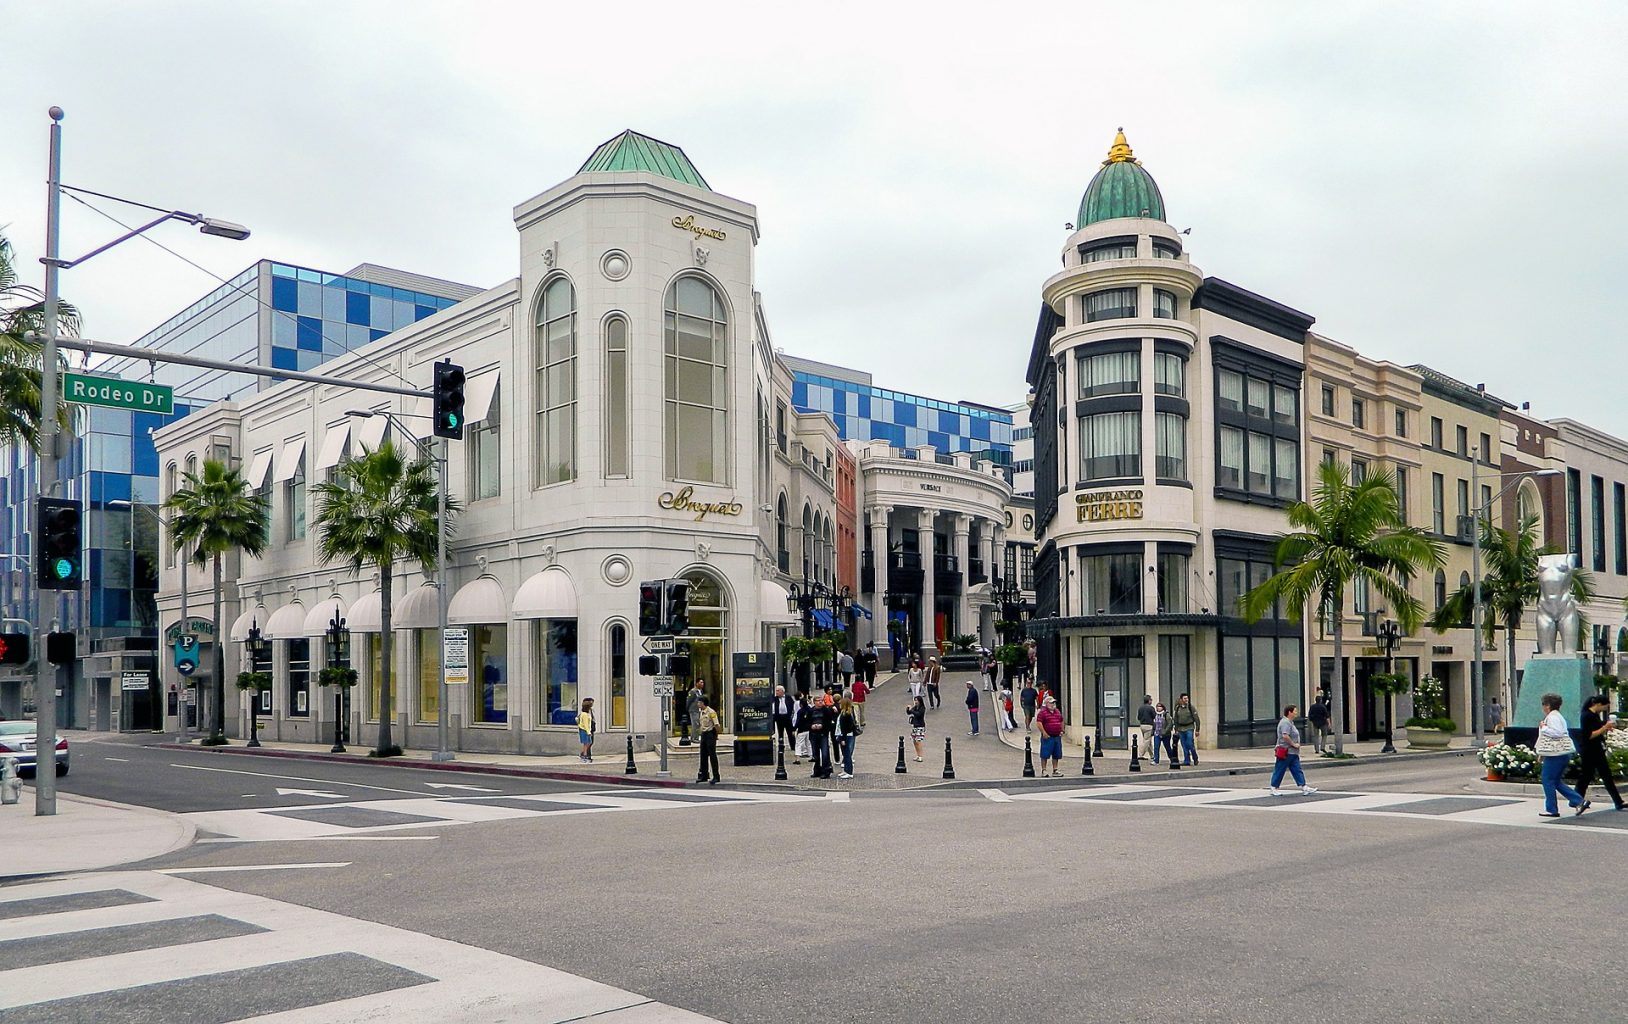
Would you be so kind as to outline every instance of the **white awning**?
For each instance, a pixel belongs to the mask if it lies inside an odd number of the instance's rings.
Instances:
[[[480,422],[486,419],[499,386],[500,372],[495,370],[469,380],[466,391],[465,418],[468,423]]]
[[[500,584],[495,578],[489,575],[483,575],[466,584],[455,593],[448,606],[447,623],[457,625],[502,624],[509,621],[509,608]]]
[[[269,614],[263,605],[256,605],[245,610],[234,622],[229,633],[229,639],[234,642],[242,642],[247,640],[251,626],[258,624],[263,630],[268,622]]]
[[[270,639],[282,639],[303,638],[306,609],[297,601],[280,608],[272,614],[269,620],[262,628],[262,635]]]
[[[435,629],[439,623],[438,590],[433,584],[427,584],[414,588],[392,604],[392,628],[396,630],[415,629]]]
[[[763,579],[760,583],[759,611],[760,619],[765,624],[783,624],[800,622],[799,613],[788,610],[789,595],[787,591],[776,582]]]
[[[274,478],[275,483],[286,483],[294,478],[303,462],[305,439],[303,437],[284,443],[277,459]]]
[[[305,617],[303,625],[303,635],[307,637],[319,637],[327,634],[332,620],[336,614],[344,617],[346,607],[338,597],[331,597],[316,604]]]
[[[376,590],[359,599],[350,607],[347,619],[347,628],[353,632],[380,632],[382,627],[381,594]]]
[[[564,570],[551,567],[530,577],[521,585],[511,606],[514,617],[524,619],[576,618],[578,614],[578,602],[576,590],[569,576]]]
[[[314,467],[314,472],[319,473],[337,466],[344,454],[350,430],[349,419],[329,429],[324,438],[317,461]]]
[[[257,491],[265,486],[267,475],[271,467],[274,453],[273,449],[268,448],[254,454],[247,469],[246,481],[249,489]]]
[[[389,420],[381,415],[375,414],[374,416],[362,419],[355,429],[355,440],[357,448],[364,448],[370,452],[378,449],[389,426]]]

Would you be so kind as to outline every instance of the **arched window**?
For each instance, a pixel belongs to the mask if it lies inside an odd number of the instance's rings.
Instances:
[[[178,491],[178,467],[173,461],[167,465],[165,472],[163,496],[161,500],[166,501]],[[162,531],[161,544],[164,550],[164,567],[169,568],[174,568],[176,564],[176,551],[167,529]]]
[[[691,275],[677,279],[666,293],[664,316],[664,383],[665,469],[667,478],[697,482],[728,483],[727,411],[728,407],[728,359],[727,316],[722,298],[705,280]]]
[[[1434,577],[1434,608],[1438,613],[1446,603],[1447,595],[1447,587],[1445,571],[1438,569]]]
[[[805,504],[802,514],[801,545],[801,558],[803,574],[808,577],[812,572],[811,556],[812,552],[812,511],[809,505]]]
[[[823,522],[823,514],[816,509],[813,521],[813,578],[818,581],[823,581],[824,575]]]
[[[825,523],[824,535],[825,553],[825,582],[829,585],[833,585],[835,578],[835,562],[836,548],[832,520],[827,519]]]
[[[629,428],[627,370],[628,348],[627,344],[628,324],[624,317],[616,315],[604,321],[605,365],[605,435],[604,474],[608,477],[625,477],[629,475],[628,434]]]
[[[780,572],[785,573],[789,572],[789,547],[788,536],[789,528],[787,520],[787,499],[783,493],[779,496],[776,513],[778,567]]]
[[[620,622],[613,622],[607,632],[607,663],[609,670],[609,703],[607,720],[611,729],[627,729],[630,719],[630,697],[628,683],[627,626]]]
[[[576,405],[577,395],[576,362],[577,350],[575,297],[571,283],[563,276],[556,276],[544,285],[535,310],[534,354],[536,422],[537,436],[534,441],[536,483],[541,486],[572,480],[576,474]]]
[[[1536,535],[1541,545],[1543,538],[1542,510],[1536,486],[1529,480],[1523,482],[1517,494],[1517,522],[1521,523],[1529,519],[1533,522]]]

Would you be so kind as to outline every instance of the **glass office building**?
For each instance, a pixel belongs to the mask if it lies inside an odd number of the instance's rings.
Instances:
[[[0,568],[0,603],[5,615],[47,627],[55,615],[77,632],[81,661],[104,651],[151,650],[156,636],[155,591],[161,554],[155,515],[161,496],[161,468],[151,439],[152,431],[199,408],[275,385],[276,378],[117,357],[95,365],[90,372],[169,385],[176,391],[173,415],[87,407],[61,467],[65,496],[84,500],[85,586],[79,594],[49,601],[43,615],[34,605],[28,563],[8,558]],[[139,347],[271,368],[305,370],[431,315],[479,292],[476,288],[365,263],[340,275],[263,259],[221,285],[134,342]],[[38,462],[27,450],[0,448],[0,544],[27,559],[33,549],[31,516]],[[66,726],[100,728],[106,713],[92,715],[88,696],[78,684],[80,665],[59,713]],[[0,673],[0,714],[18,715],[27,701],[21,672]]]

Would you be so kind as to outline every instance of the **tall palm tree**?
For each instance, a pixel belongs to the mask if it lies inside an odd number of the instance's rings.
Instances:
[[[1293,531],[1280,538],[1275,555],[1275,574],[1242,598],[1244,617],[1253,623],[1278,606],[1286,609],[1291,620],[1298,622],[1309,605],[1331,609],[1335,670],[1331,708],[1335,729],[1335,752],[1343,754],[1343,610],[1346,589],[1360,579],[1388,601],[1398,622],[1409,632],[1422,620],[1422,604],[1408,592],[1407,584],[1421,569],[1434,569],[1445,561],[1441,543],[1405,523],[1389,473],[1374,473],[1353,486],[1345,466],[1331,460],[1321,464],[1311,502],[1296,502],[1286,510]]]
[[[436,560],[438,536],[438,495],[433,463],[426,459],[408,461],[403,450],[386,439],[376,450],[340,462],[333,480],[316,485],[317,504],[316,523],[320,531],[319,552],[324,562],[347,561],[356,569],[373,564],[380,572],[381,638],[379,693],[379,731],[373,756],[395,756],[402,752],[392,741],[392,577],[397,559],[417,559],[426,575],[432,574]],[[449,497],[446,503],[449,519],[459,508]]]
[[[1528,515],[1521,518],[1513,530],[1502,529],[1484,518],[1480,523],[1483,565],[1481,592],[1485,645],[1495,647],[1495,630],[1501,626],[1505,631],[1505,675],[1511,702],[1519,698],[1515,674],[1516,631],[1521,627],[1525,609],[1539,599],[1538,560],[1541,555],[1560,553],[1562,549],[1554,545],[1539,547],[1536,516]],[[1473,623],[1474,581],[1450,594],[1431,619],[1430,626],[1439,633]],[[1580,607],[1595,595],[1592,574],[1579,568],[1572,577],[1572,590]]]
[[[26,338],[30,333],[43,333],[46,324],[45,303],[40,289],[21,284],[16,271],[11,243],[0,234],[0,445],[19,445],[37,451],[40,425],[41,401],[41,345]],[[57,323],[61,335],[76,336],[80,325],[80,315],[72,305],[59,301]],[[74,409],[64,403],[59,405],[58,422],[62,430],[70,429]]]
[[[195,563],[201,566],[213,561],[213,619],[216,631],[213,672],[213,722],[204,745],[220,745],[226,743],[224,723],[225,684],[224,649],[227,636],[221,622],[224,555],[235,550],[257,557],[265,550],[269,512],[266,501],[252,491],[240,473],[217,459],[206,460],[200,472],[184,472],[183,486],[164,503],[170,514],[171,541],[178,552],[193,546]]]

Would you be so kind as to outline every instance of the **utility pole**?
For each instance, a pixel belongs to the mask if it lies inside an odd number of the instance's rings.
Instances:
[[[39,490],[42,495],[56,488],[58,481],[58,443],[57,414],[58,394],[57,341],[58,331],[61,180],[61,123],[65,112],[53,105],[48,112],[52,122],[49,131],[48,194],[46,217],[45,292],[45,339],[42,349],[41,374],[41,412],[39,424]],[[57,814],[57,790],[54,759],[57,714],[56,699],[57,669],[48,658],[38,658],[36,670],[36,749],[51,752],[40,758],[35,783],[35,815],[47,816]],[[48,592],[40,587],[35,579],[36,606],[43,626],[45,622],[45,602]],[[33,524],[37,559],[43,538],[39,523]]]

